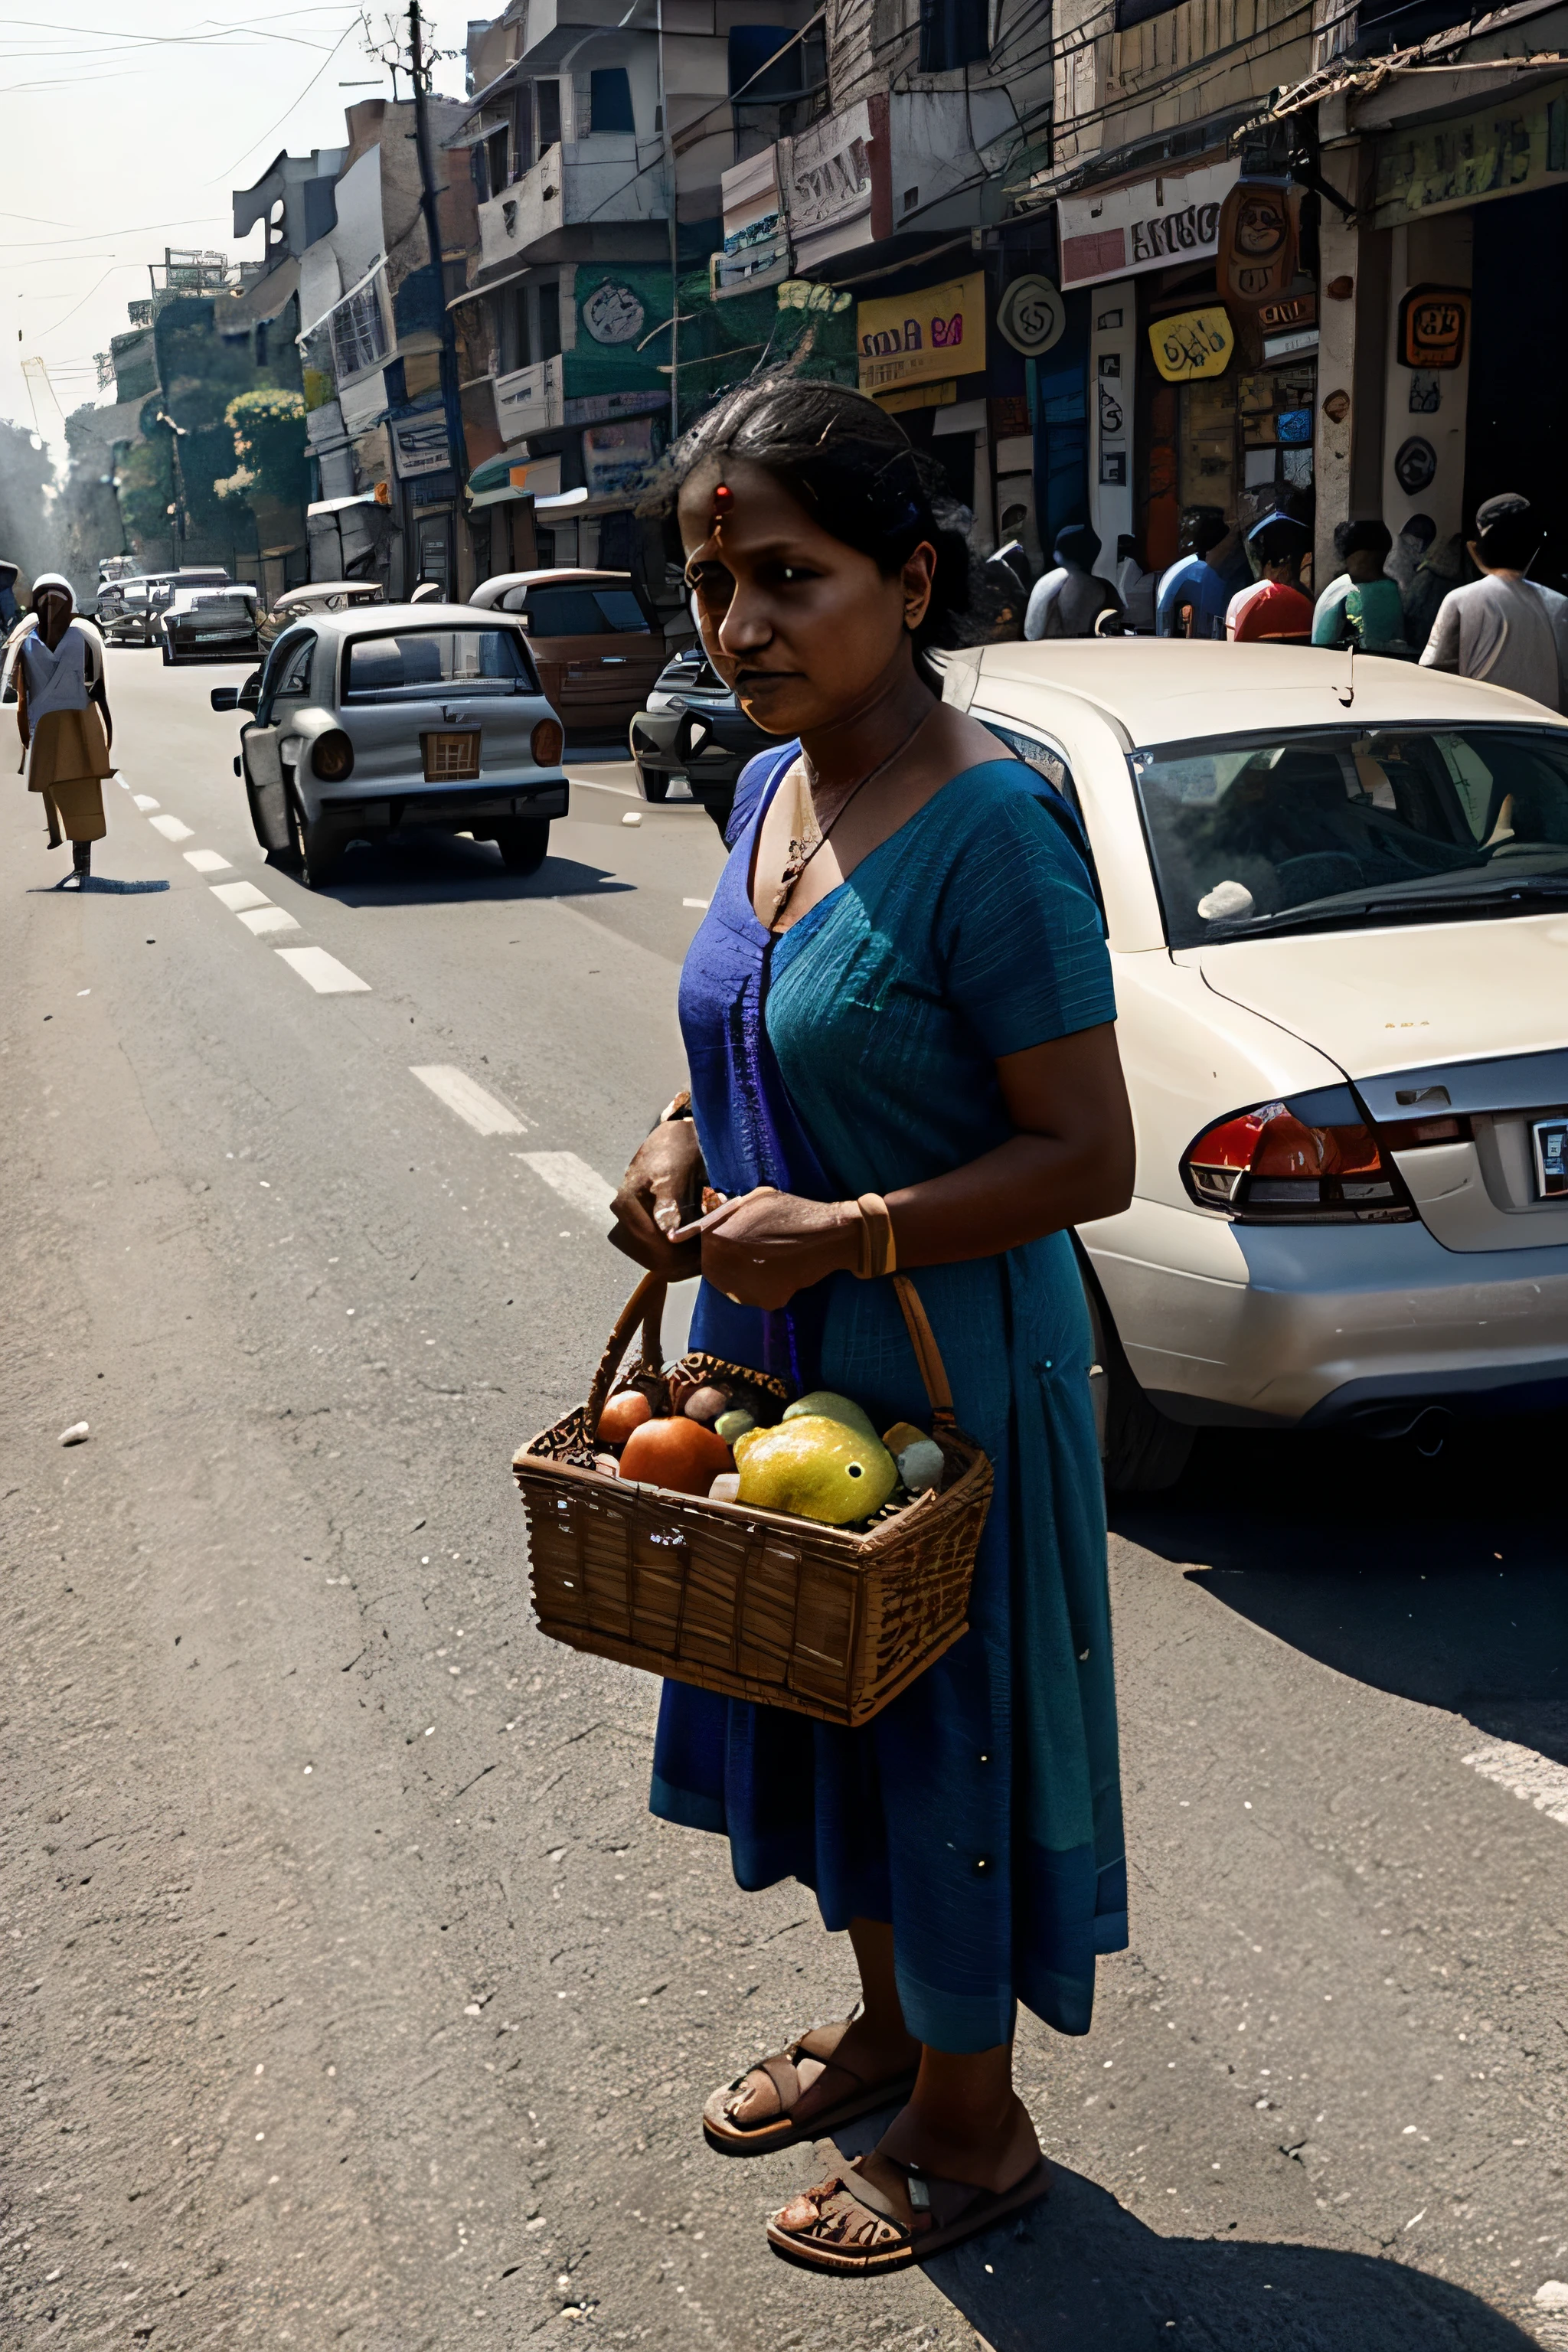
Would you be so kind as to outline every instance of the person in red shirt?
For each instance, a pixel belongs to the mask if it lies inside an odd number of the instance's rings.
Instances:
[[[1309,645],[1314,607],[1299,584],[1299,566],[1310,538],[1306,526],[1294,519],[1276,512],[1265,517],[1248,534],[1248,543],[1262,566],[1259,578],[1232,597],[1226,614],[1226,641]]]

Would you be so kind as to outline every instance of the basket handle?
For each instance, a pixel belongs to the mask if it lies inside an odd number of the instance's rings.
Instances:
[[[936,1424],[948,1430],[956,1426],[952,1394],[941,1353],[926,1311],[911,1281],[906,1275],[895,1274],[891,1277]]]
[[[634,1329],[643,1323],[642,1360],[657,1369],[662,1369],[662,1317],[668,1288],[664,1278],[649,1271],[643,1276],[617,1319],[594,1379],[585,1410],[590,1435],[595,1431],[613,1381],[624,1359]]]

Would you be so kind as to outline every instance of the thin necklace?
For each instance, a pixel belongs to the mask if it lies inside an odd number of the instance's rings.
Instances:
[[[816,822],[814,800],[811,803],[811,823],[815,830],[814,837],[791,838],[769,925],[770,930],[776,925],[801,877],[858,793],[900,757],[932,714],[928,710],[892,751],[852,786],[825,827]]]

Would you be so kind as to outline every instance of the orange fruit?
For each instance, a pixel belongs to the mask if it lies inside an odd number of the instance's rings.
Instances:
[[[637,1390],[626,1390],[613,1396],[606,1402],[600,1417],[596,1433],[599,1441],[605,1444],[618,1444],[628,1438],[636,1428],[652,1419],[652,1406],[647,1395]]]
[[[623,1479],[652,1483],[680,1493],[707,1496],[714,1476],[734,1467],[730,1449],[707,1425],[680,1416],[648,1421],[633,1430],[622,1451],[619,1474]]]

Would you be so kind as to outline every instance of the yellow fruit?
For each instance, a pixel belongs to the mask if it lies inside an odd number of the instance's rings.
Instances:
[[[756,1439],[768,1433],[758,1427],[754,1426],[729,1440],[732,1455],[737,1465],[742,1462],[745,1452]]]
[[[877,1437],[874,1423],[861,1406],[834,1391],[817,1391],[799,1399],[785,1409],[784,1418],[786,1422],[796,1418],[826,1418],[838,1423],[873,1440]]]
[[[810,1517],[830,1525],[845,1525],[871,1517],[888,1501],[897,1483],[897,1466],[880,1442],[826,1416],[796,1415],[773,1428],[748,1433],[735,1446],[739,1475],[738,1500],[743,1505]]]

